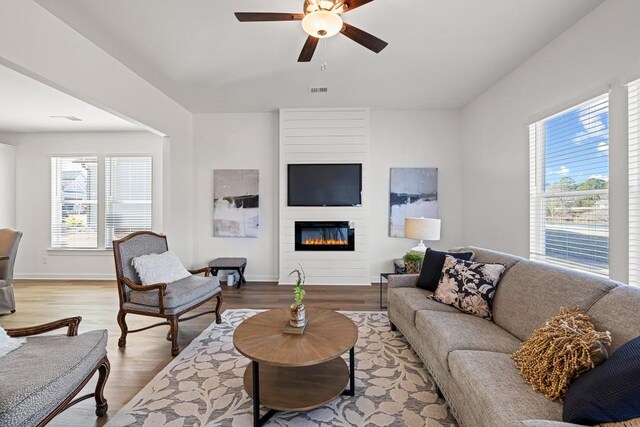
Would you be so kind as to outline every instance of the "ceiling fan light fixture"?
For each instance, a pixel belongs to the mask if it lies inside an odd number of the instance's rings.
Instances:
[[[336,35],[343,29],[343,21],[339,14],[325,10],[318,10],[318,11],[307,14],[302,21],[302,26],[305,32],[312,37],[321,38],[328,38]]]

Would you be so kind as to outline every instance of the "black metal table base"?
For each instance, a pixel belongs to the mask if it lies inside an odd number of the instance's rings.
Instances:
[[[260,413],[260,395],[259,372],[259,363],[252,360],[252,369],[253,403],[253,423],[254,427],[259,427],[263,425],[277,413],[277,410],[269,409],[265,415],[261,416]],[[345,390],[341,395],[351,396],[355,396],[355,347],[352,347],[349,352],[349,389]]]

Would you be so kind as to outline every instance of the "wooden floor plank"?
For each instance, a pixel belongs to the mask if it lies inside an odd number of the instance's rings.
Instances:
[[[126,349],[117,348],[117,343],[120,332],[116,320],[118,301],[115,281],[69,281],[21,280],[15,286],[17,309],[15,314],[0,317],[0,325],[5,328],[21,327],[44,323],[68,316],[82,316],[80,332],[96,329],[107,329],[109,333],[108,354],[111,364],[111,373],[105,392],[109,405],[108,415],[113,415],[165,366],[171,361],[170,344],[165,338],[168,328],[160,327],[129,335]],[[378,285],[368,286],[307,286],[306,307],[317,306],[336,310],[379,311]],[[251,282],[238,289],[223,286],[224,303],[222,309],[262,309],[288,307],[293,301],[292,286],[279,286],[275,283]],[[50,426],[71,427],[102,426],[108,418],[97,419],[94,414],[93,400],[88,400],[71,408],[54,419]],[[180,324],[179,344],[182,350],[214,320],[214,315],[207,315]],[[158,322],[153,318],[130,315],[126,318],[131,330]],[[196,312],[213,310],[215,302],[210,302],[198,308]],[[95,379],[88,384],[87,389],[95,388]]]

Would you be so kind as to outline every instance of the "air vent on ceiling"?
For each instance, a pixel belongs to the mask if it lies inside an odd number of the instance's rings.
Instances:
[[[65,119],[70,121],[79,122],[83,120],[75,116],[59,115],[52,115],[54,116],[50,116],[50,118],[61,119]]]
[[[328,87],[309,87],[309,93],[312,94],[324,94],[328,93]]]

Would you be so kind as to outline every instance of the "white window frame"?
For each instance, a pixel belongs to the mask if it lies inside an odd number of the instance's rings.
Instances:
[[[546,189],[546,177],[545,150],[546,146],[544,122],[566,113],[571,110],[605,97],[610,101],[608,92],[597,96],[593,96],[586,100],[575,104],[559,112],[540,119],[529,125],[530,203],[530,255],[531,259],[593,274],[609,277],[610,271],[610,260],[606,269],[570,262],[546,256],[545,210],[546,200],[564,197],[599,195],[609,195],[609,189],[554,192],[548,193]],[[607,216],[610,218],[610,208]],[[609,245],[609,256],[611,250]]]
[[[640,286],[640,78],[627,84],[628,94],[628,131],[629,135],[628,151],[629,203],[629,284],[636,286]]]
[[[49,227],[49,240],[50,246],[47,250],[54,255],[57,253],[68,253],[72,252],[80,254],[85,253],[98,253],[103,252],[106,254],[112,254],[112,246],[105,246],[106,222],[106,200],[105,187],[106,183],[105,170],[106,170],[105,159],[109,157],[149,157],[152,163],[151,170],[152,188],[151,193],[152,197],[151,204],[151,223],[155,225],[155,186],[156,186],[154,169],[155,167],[155,159],[153,154],[148,153],[106,153],[102,154],[90,153],[58,153],[50,155],[49,165],[51,165],[51,160],[55,158],[68,158],[97,157],[98,182],[97,191],[98,195],[97,202],[98,207],[97,248],[66,247],[54,246],[53,241],[52,219],[50,216]],[[50,189],[50,207],[53,202],[53,195]],[[53,210],[51,206],[50,215],[53,215]],[[49,176],[52,177],[52,171],[50,170]],[[53,183],[50,183],[52,190]]]

